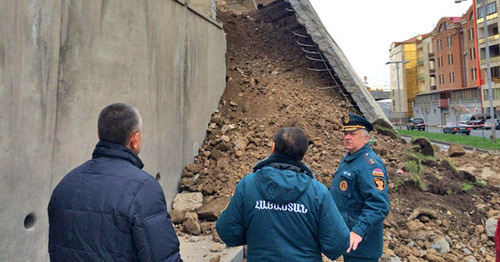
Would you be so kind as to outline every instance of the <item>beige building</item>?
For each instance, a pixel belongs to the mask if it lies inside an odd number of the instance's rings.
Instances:
[[[483,7],[486,6],[488,43],[490,54],[491,79],[493,95],[493,106],[497,116],[497,118],[500,114],[500,35],[498,29],[500,20],[498,14],[499,0],[490,1],[492,0],[476,0],[477,18],[477,30],[479,50],[481,75],[483,80],[481,86],[481,95],[483,108],[485,113],[490,113],[490,102],[486,68],[487,68],[484,25],[483,12]]]

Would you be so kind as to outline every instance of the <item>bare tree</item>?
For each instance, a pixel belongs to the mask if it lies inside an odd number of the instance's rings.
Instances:
[[[426,126],[427,124],[428,126],[428,117],[431,111],[429,106],[423,106],[421,109]]]
[[[461,105],[450,105],[450,110],[453,114],[455,116],[456,122],[458,122],[462,114],[463,114],[469,111],[467,109],[465,106]]]

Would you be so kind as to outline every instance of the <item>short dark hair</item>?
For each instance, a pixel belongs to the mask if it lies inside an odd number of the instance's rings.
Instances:
[[[302,160],[307,150],[309,145],[307,136],[303,130],[297,127],[286,127],[278,130],[276,134],[274,135],[273,140],[275,144],[275,152],[285,155],[295,160]]]
[[[136,108],[130,105],[122,103],[116,103],[107,106],[100,113],[98,121],[98,131],[100,140],[120,144],[125,146],[134,132],[139,132],[142,127],[142,121],[138,111]]]

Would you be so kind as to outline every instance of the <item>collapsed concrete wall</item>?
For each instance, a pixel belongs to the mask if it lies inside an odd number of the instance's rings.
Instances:
[[[342,83],[343,88],[347,91],[354,101],[356,105],[367,119],[372,122],[379,120],[386,122],[386,124],[391,125],[389,121],[379,106],[373,98],[359,77],[354,70],[339,46],[337,45],[324,26],[308,0],[286,0],[295,12],[298,22],[305,27],[309,35],[316,44],[332,68],[336,75]]]
[[[48,222],[46,209],[52,190],[67,172],[89,158],[97,139],[97,117],[101,109],[110,103],[123,102],[135,105],[141,113],[144,121],[142,158],[145,164],[145,170],[159,179],[169,204],[177,191],[178,183],[184,165],[192,160],[204,138],[207,124],[225,88],[225,38],[221,25],[210,15],[214,12],[203,7],[213,7],[212,1],[194,6],[180,0],[102,0],[82,1],[48,0],[44,1],[2,1],[0,16],[0,104],[0,145],[0,261],[39,261],[48,260],[47,246]]]

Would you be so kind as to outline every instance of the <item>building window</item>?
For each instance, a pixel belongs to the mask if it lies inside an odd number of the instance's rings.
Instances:
[[[476,56],[475,47],[471,48],[470,49],[470,60],[475,60],[476,58]]]
[[[474,28],[470,28],[469,31],[469,40],[474,40]]]
[[[444,85],[444,75],[440,74],[442,75],[439,75],[439,81],[440,85]]]
[[[450,72],[449,75],[449,82],[452,84],[455,82],[454,73],[455,72]]]
[[[451,36],[448,36],[447,39],[447,46],[450,47],[452,46],[452,40]]]
[[[453,54],[449,54],[451,55],[448,55],[448,65],[453,65],[453,61],[454,63],[453,58]]]
[[[442,50],[442,44],[441,40],[437,40],[437,50]]]
[[[473,12],[471,12],[469,18],[470,21],[473,21]]]
[[[474,68],[472,69],[471,70],[471,79],[473,80],[477,80],[477,70],[478,69]]]
[[[477,7],[477,17],[482,18],[484,17],[484,13],[483,12],[484,8],[483,7],[479,7],[478,9]]]
[[[487,16],[488,15],[495,13],[496,13],[496,1],[488,4],[487,4],[486,8],[487,12]]]
[[[447,24],[446,22],[445,22],[441,24],[439,28],[439,32],[443,32],[443,31],[447,30],[448,25]]]
[[[443,67],[443,61],[442,57],[439,57],[438,60],[438,65],[439,67]]]

